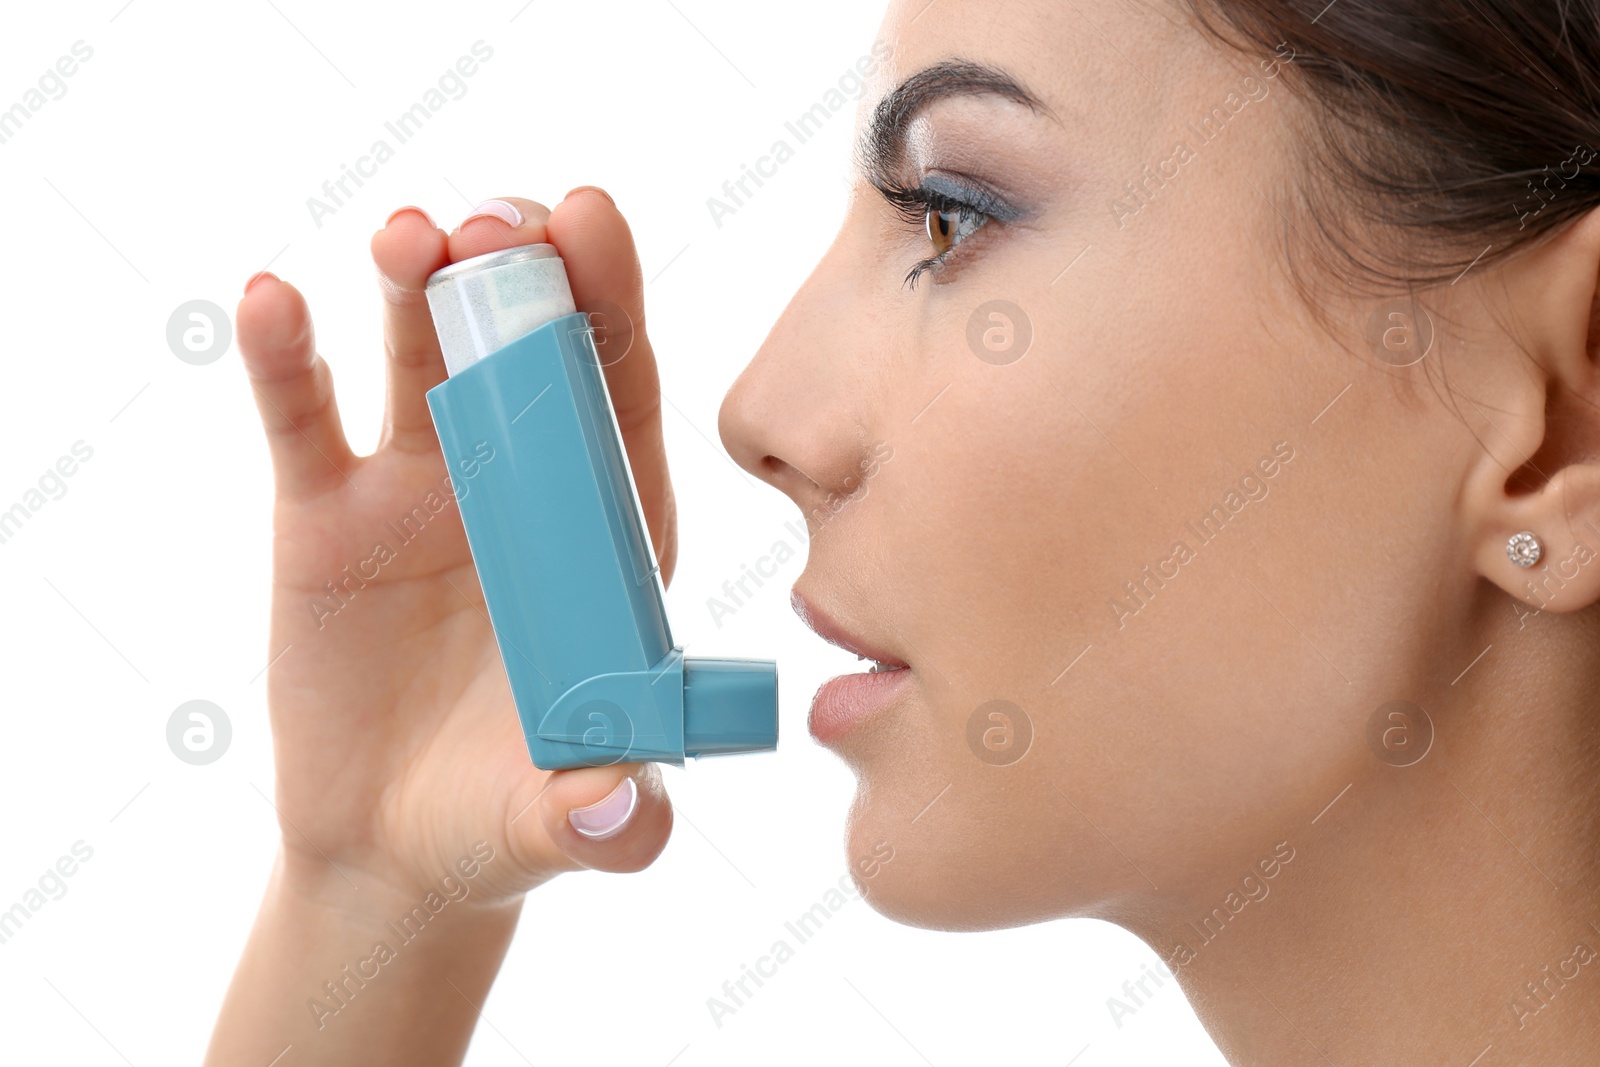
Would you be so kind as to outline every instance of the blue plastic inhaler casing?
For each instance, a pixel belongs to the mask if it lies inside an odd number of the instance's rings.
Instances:
[[[636,761],[684,762],[684,757],[774,749],[777,741],[777,673],[773,660],[690,658],[674,643],[665,610],[663,584],[615,417],[590,318],[576,309],[562,260],[553,246],[538,243],[456,262],[430,276],[425,290],[450,377],[426,393],[530,756],[545,770]]]

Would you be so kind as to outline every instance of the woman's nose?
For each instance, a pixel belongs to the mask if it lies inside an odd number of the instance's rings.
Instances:
[[[873,455],[879,414],[873,410],[873,398],[884,394],[875,376],[886,372],[882,362],[870,359],[873,343],[864,308],[848,287],[828,282],[838,244],[789,303],[757,353],[728,391],[719,412],[719,432],[730,455],[741,467],[786,493],[806,514],[857,491]]]

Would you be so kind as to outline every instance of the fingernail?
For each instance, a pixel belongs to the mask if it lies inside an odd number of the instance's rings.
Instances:
[[[475,218],[484,216],[495,217],[514,227],[520,226],[523,221],[522,213],[513,205],[501,200],[490,200],[477,205],[469,215],[463,221],[463,225]]]
[[[414,212],[420,215],[428,222],[430,226],[437,228],[437,224],[429,214],[422,208],[413,205],[409,205],[400,208],[395,211],[386,219],[385,227],[392,223],[397,216],[407,211]]]
[[[267,271],[262,271],[254,274],[248,279],[244,288],[244,292],[248,293],[257,282],[265,278],[271,278],[278,281],[277,276]]]
[[[582,191],[591,190],[597,192],[604,197],[615,207],[615,202],[608,192],[600,187],[591,185],[583,185],[575,188],[569,191],[563,199],[571,198],[576,193]]]
[[[601,801],[587,807],[571,809],[569,813],[569,822],[580,833],[594,840],[602,840],[614,836],[623,829],[633,814],[637,804],[637,787],[632,777],[627,777]]]

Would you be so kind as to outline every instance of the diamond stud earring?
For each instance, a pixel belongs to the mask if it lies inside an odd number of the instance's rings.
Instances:
[[[1536,564],[1542,555],[1542,547],[1536,536],[1531,532],[1523,531],[1512,536],[1508,541],[1506,551],[1511,562],[1520,567],[1527,568]]]

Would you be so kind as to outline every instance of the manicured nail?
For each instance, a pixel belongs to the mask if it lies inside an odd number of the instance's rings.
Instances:
[[[633,814],[637,804],[638,795],[636,785],[632,777],[627,777],[601,801],[587,807],[571,809],[569,813],[569,822],[580,833],[594,840],[604,840],[621,832]]]
[[[253,274],[247,281],[243,290],[247,294],[257,282],[265,278],[271,278],[278,281],[277,276],[267,271],[263,271]]]
[[[485,216],[497,218],[514,227],[520,226],[524,220],[521,213],[513,204],[500,200],[490,200],[477,205],[469,215],[463,221],[463,225],[475,218]]]
[[[409,205],[400,208],[395,211],[386,219],[385,227],[392,223],[397,216],[407,211],[414,212],[420,215],[428,222],[430,226],[437,228],[437,225],[431,216],[423,209],[416,206]]]
[[[576,187],[567,193],[565,199],[571,198],[575,193],[583,191],[590,190],[597,192],[604,197],[615,206],[615,202],[608,192],[598,186],[588,185]]]

